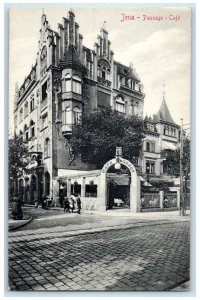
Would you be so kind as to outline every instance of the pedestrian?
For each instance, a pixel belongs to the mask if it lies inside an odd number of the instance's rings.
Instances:
[[[70,207],[69,205],[69,201],[68,197],[65,197],[64,200],[64,212],[69,211]]]
[[[81,200],[80,195],[78,195],[77,200],[77,213],[80,214],[81,208]]]
[[[70,208],[72,213],[73,213],[74,207],[74,199],[73,194],[70,198],[69,202],[69,206]]]
[[[14,200],[12,207],[12,215],[14,220],[16,220],[23,219],[23,215],[21,206],[21,202],[18,196],[19,195],[15,195]]]
[[[168,199],[166,197],[163,202],[163,207],[166,208],[168,207]]]
[[[63,190],[61,190],[59,199],[61,207],[62,209],[63,207],[64,198],[64,194]]]

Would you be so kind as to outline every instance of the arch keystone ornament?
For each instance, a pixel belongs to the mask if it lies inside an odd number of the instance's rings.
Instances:
[[[116,158],[113,159],[108,161],[103,167],[101,171],[100,179],[99,194],[99,209],[102,210],[106,210],[107,198],[107,178],[106,180],[107,173],[109,168],[114,165],[119,164],[126,166],[129,170],[131,175],[130,190],[130,211],[133,212],[140,212],[140,189],[141,191],[140,182],[140,176],[137,172],[133,164],[129,161],[121,157],[116,155]]]

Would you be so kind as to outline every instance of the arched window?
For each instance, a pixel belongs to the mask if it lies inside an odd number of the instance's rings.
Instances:
[[[76,107],[73,107],[73,124],[78,125],[76,124],[80,124],[81,110],[78,106],[74,106]]]
[[[35,136],[35,124],[32,119],[30,122],[30,136],[33,137]]]
[[[47,48],[48,47],[44,46],[41,53],[40,59],[41,69],[41,73],[45,71],[47,64]]]
[[[24,129],[25,140],[28,141],[29,136],[28,131],[28,126],[26,125],[25,124]]]
[[[125,103],[124,99],[120,96],[119,96],[117,97],[116,98],[116,111],[117,111],[121,113],[125,113]]]
[[[106,70],[103,66],[102,71],[102,78],[105,79],[106,79]]]
[[[72,124],[72,111],[70,107],[66,107],[64,111],[62,113],[63,125]]]
[[[49,138],[47,138],[45,139],[44,148],[44,157],[46,158],[50,157],[50,142]]]
[[[50,176],[49,172],[45,172],[45,195],[48,196],[49,196],[50,192]]]

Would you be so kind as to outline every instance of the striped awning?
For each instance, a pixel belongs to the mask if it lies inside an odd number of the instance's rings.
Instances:
[[[162,150],[176,150],[177,146],[173,143],[172,142],[162,141]]]

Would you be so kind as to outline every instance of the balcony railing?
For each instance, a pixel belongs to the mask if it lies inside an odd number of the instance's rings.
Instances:
[[[103,78],[98,76],[97,79],[97,80],[99,84],[108,88],[111,88],[111,82]]]

